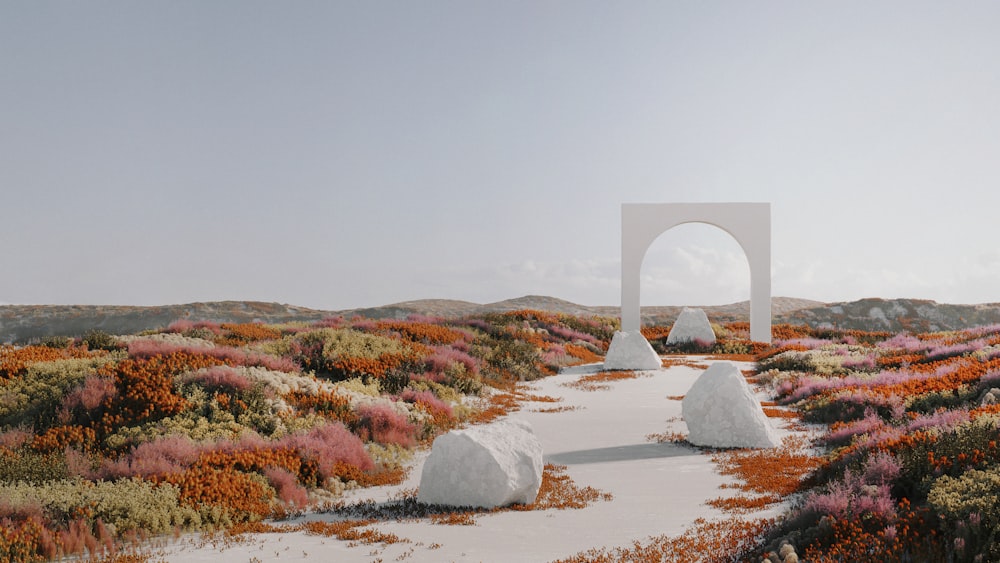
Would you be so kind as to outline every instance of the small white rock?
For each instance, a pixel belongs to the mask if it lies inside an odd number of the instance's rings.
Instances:
[[[707,316],[703,310],[695,308],[684,308],[673,325],[667,339],[667,344],[679,344],[697,341],[712,345],[716,344],[716,337]]]
[[[604,370],[656,370],[662,368],[662,360],[642,334],[641,331],[616,331],[605,357]]]

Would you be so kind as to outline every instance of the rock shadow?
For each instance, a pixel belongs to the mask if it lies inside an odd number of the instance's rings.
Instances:
[[[699,455],[701,453],[696,449],[691,447],[661,443],[645,443],[638,444],[581,450],[558,453],[545,456],[545,462],[563,465],[576,465],[598,463],[617,462]]]

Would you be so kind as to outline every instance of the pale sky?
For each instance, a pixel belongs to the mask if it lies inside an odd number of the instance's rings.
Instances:
[[[271,301],[338,310],[432,297],[488,302],[529,294],[550,295],[589,305],[619,304],[621,203],[759,201],[772,203],[773,294],[838,302],[866,297],[910,297],[957,303],[1000,302],[1000,3],[989,1],[684,2],[484,1],[78,1],[0,0],[0,303],[151,305],[227,299]],[[643,267],[642,304],[727,304],[749,298],[749,269],[737,243],[718,228],[693,224],[668,231],[651,248]]]

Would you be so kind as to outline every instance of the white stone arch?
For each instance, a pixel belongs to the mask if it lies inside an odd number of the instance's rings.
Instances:
[[[660,204],[622,204],[622,280],[621,323],[623,332],[637,332],[641,329],[640,306],[640,276],[643,259],[650,245],[662,234],[674,227],[688,223],[704,223],[721,229],[731,235],[743,249],[750,267],[751,280],[750,317],[750,340],[769,343],[771,339],[771,284],[770,203],[664,203]]]

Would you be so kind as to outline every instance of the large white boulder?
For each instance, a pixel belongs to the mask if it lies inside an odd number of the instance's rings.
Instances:
[[[543,454],[541,445],[528,422],[508,419],[493,423],[450,432],[435,438],[431,452],[423,467],[417,501],[427,504],[492,508],[515,504],[529,504],[535,501],[541,485],[543,469]]]
[[[688,428],[688,441],[695,445],[708,447],[767,448],[779,446],[780,440],[747,382],[737,367],[732,362],[723,361],[715,363],[699,376],[682,401],[682,415]]]
[[[605,357],[603,366],[605,370],[656,370],[662,367],[661,359],[640,331],[616,331]]]
[[[667,339],[667,345],[696,342],[712,345],[716,344],[716,337],[706,314],[702,309],[692,308],[684,308],[673,325]]]

